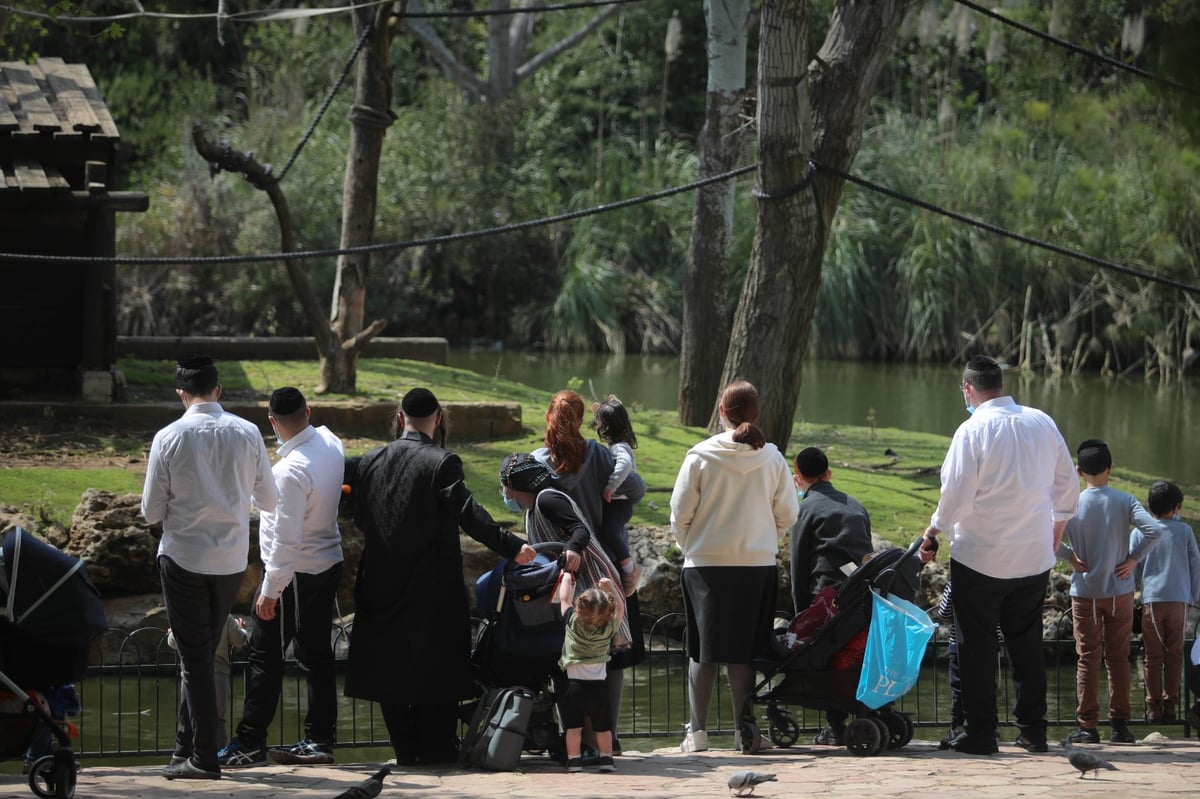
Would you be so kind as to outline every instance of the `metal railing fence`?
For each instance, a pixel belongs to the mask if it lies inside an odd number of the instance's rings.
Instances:
[[[166,646],[166,630],[145,627],[127,634],[110,631],[109,636],[123,636],[117,645],[96,648],[109,653],[108,661],[90,667],[78,689],[83,710],[73,721],[81,736],[73,745],[84,758],[168,756],[173,750],[176,713],[179,702],[178,668],[175,653]],[[624,739],[649,738],[679,739],[688,716],[686,689],[686,657],[681,643],[667,633],[680,628],[678,613],[647,623],[647,656],[642,663],[627,669],[619,736]],[[1046,606],[1047,627],[1053,632],[1044,639],[1048,677],[1048,725],[1075,727],[1075,658],[1068,611]],[[918,684],[896,703],[896,709],[908,714],[917,728],[949,726],[950,693],[945,640],[935,640],[929,643]],[[381,714],[373,703],[339,696],[338,748],[391,748]],[[283,693],[269,739],[270,745],[291,743],[303,737],[305,687],[302,669],[289,655]],[[246,661],[235,657],[231,663],[230,688],[225,710],[226,728],[231,735],[242,710]],[[709,735],[732,735],[735,726],[726,688],[721,678],[710,715]],[[1002,725],[1011,726],[1012,684],[1003,652],[1000,657],[997,703]],[[824,723],[822,712],[796,707],[788,708],[803,734],[818,731]],[[1136,716],[1144,705],[1140,665],[1135,667],[1131,701]],[[335,625],[332,632],[340,668],[344,667],[348,631]],[[1140,639],[1135,639],[1130,655],[1132,661],[1140,654]],[[1102,686],[1101,705],[1107,707],[1106,686]]]

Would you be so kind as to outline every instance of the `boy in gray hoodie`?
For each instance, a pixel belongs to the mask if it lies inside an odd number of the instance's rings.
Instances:
[[[1148,510],[1161,524],[1163,532],[1159,543],[1140,559],[1138,568],[1142,585],[1143,620],[1142,626],[1145,651],[1144,678],[1146,693],[1146,722],[1174,723],[1178,717],[1187,607],[1200,599],[1200,550],[1191,527],[1178,519],[1184,495],[1179,487],[1172,482],[1158,481],[1149,488]],[[1135,548],[1142,533],[1135,530],[1133,536]]]
[[[1133,496],[1108,486],[1112,470],[1112,455],[1106,443],[1096,438],[1084,441],[1077,450],[1077,468],[1087,487],[1079,496],[1078,512],[1068,523],[1057,556],[1072,565],[1071,585],[1073,629],[1077,655],[1077,717],[1079,728],[1067,737],[1071,743],[1098,743],[1099,689],[1101,659],[1108,673],[1110,740],[1115,743],[1134,743],[1127,725],[1130,715],[1130,680],[1129,647],[1133,616],[1134,571],[1137,563],[1157,544],[1162,532],[1160,525]],[[1131,537],[1130,528],[1136,527],[1141,536]]]

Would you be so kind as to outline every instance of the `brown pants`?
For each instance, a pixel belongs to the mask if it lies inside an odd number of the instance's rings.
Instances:
[[[1187,604],[1183,602],[1156,602],[1144,604],[1142,627],[1145,652],[1144,676],[1148,720],[1159,721],[1176,715],[1179,705]]]
[[[1133,611],[1133,593],[1118,596],[1094,599],[1086,598],[1072,598],[1073,629],[1078,659],[1077,666],[1077,719],[1080,726],[1091,729],[1097,727],[1099,716],[1099,687],[1102,661],[1108,673],[1109,701],[1108,719],[1128,721],[1130,717],[1130,699],[1131,669],[1129,659],[1129,649]]]

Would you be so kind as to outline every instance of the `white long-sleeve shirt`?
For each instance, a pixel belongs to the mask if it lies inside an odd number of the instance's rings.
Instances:
[[[980,573],[1002,579],[1031,576],[1050,569],[1055,563],[1053,523],[1068,520],[1076,513],[1080,483],[1068,447],[1053,420],[1042,411],[1016,404],[1010,396],[1001,396],[985,402],[956,430],[941,470],[941,496],[930,525],[947,532],[951,542],[951,558]]]
[[[342,493],[345,459],[342,441],[326,427],[315,428],[309,425],[281,446],[278,451],[280,458],[272,469],[280,497],[274,512],[261,514],[258,542],[265,573],[260,594],[271,599],[279,598],[296,573],[318,574],[343,560],[340,531],[337,522],[338,506]]]
[[[181,567],[195,573],[221,575],[243,572],[247,566],[249,545],[249,519],[252,502],[265,512],[276,508],[277,491],[263,437],[257,426],[224,410],[218,402],[203,402],[190,405],[181,418],[156,433],[149,453],[141,506],[142,514],[150,524],[162,523],[163,533],[157,554],[166,555]]]

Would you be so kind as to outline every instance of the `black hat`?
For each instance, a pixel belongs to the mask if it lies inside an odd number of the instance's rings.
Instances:
[[[821,449],[814,447],[809,447],[800,451],[795,458],[795,464],[800,474],[807,478],[817,478],[823,476],[829,469],[828,459]]]
[[[214,363],[211,357],[206,355],[198,354],[178,361],[177,366],[182,369],[189,370],[198,370],[210,367],[214,367]]]
[[[296,387],[285,387],[274,390],[269,401],[269,411],[276,416],[288,416],[304,408],[306,403],[303,395]]]
[[[501,484],[516,491],[529,492],[535,493],[547,485],[553,478],[549,468],[529,455],[518,453],[513,453],[502,462],[500,473]]]
[[[432,392],[425,388],[418,387],[411,390],[404,395],[401,402],[401,410],[407,416],[414,418],[424,418],[434,415],[440,408],[438,401]]]
[[[218,375],[217,370],[211,357],[202,354],[198,354],[187,358],[179,360],[175,372],[175,380],[176,388],[194,396],[206,395],[213,391],[218,385]]]

